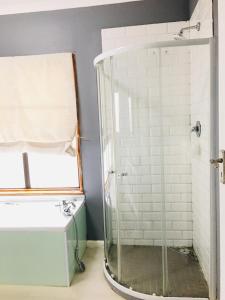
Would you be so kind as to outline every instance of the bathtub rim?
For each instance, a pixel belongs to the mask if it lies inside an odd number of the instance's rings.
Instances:
[[[55,232],[66,232],[69,227],[73,221],[73,217],[71,216],[67,216],[68,221],[66,222],[65,226],[46,226],[40,227],[36,226],[33,227],[28,225],[27,227],[1,227],[0,225],[0,233],[3,232],[50,232],[48,231]],[[39,200],[37,199],[33,201],[34,200],[27,200],[23,201],[22,199],[18,201],[14,200],[12,202],[12,206],[18,202],[18,203],[23,204],[32,204],[30,203],[39,204],[50,203],[54,205],[58,204],[60,201],[65,200],[65,197],[61,197],[61,200],[60,198],[52,200],[43,200],[45,199]],[[66,200],[77,201],[78,201],[79,205],[76,210],[74,214],[74,218],[76,218],[76,216],[80,211],[85,204],[85,197],[83,196],[81,197],[72,197],[73,199],[66,197]],[[0,201],[0,208],[2,204],[4,205],[11,204],[11,201],[9,201],[3,200],[5,201]]]
[[[61,200],[75,200],[75,199],[79,200],[83,200],[85,199],[85,195],[83,194],[79,194],[81,195],[15,195],[5,195],[0,196],[0,204],[3,202],[27,203],[36,202],[47,202],[52,203],[53,201],[57,202]]]

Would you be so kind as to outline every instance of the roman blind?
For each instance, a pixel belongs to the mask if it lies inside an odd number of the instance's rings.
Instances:
[[[13,151],[26,152],[37,152],[68,153],[72,155],[76,154],[77,111],[76,104],[75,73],[73,60],[74,56],[70,53],[58,53],[56,54],[50,54],[12,57],[4,57],[0,58],[0,151],[15,152]]]

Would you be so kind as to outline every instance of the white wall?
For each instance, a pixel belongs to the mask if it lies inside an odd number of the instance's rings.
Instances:
[[[37,0],[39,1],[33,0],[0,0],[0,15],[12,14],[23,13],[54,10],[80,7],[84,7],[102,5],[121,3],[125,2],[142,1],[140,0],[69,0],[65,1],[57,0]]]
[[[185,22],[177,22],[163,23],[144,25],[132,26],[115,28],[105,29],[102,30],[102,48],[103,52],[113,49],[137,43],[164,41],[173,40],[176,33],[178,33],[181,28],[189,26],[189,22],[183,21]],[[188,32],[185,32],[185,36],[188,37],[189,36]]]
[[[202,133],[199,139],[194,133],[191,140],[192,146],[192,193],[193,215],[193,245],[204,273],[207,281],[209,282],[210,266],[210,166],[209,162],[210,158],[210,57],[209,46],[202,46],[198,47],[192,47],[191,52],[191,70],[190,74],[191,78],[191,122],[193,127],[198,119],[201,123],[202,127]],[[190,23],[193,25],[200,21],[201,23],[201,28],[200,32],[195,31],[191,31],[190,38],[208,37],[212,36],[212,4],[211,0],[199,0],[191,18]]]
[[[193,13],[190,21],[190,25],[194,25],[198,22],[202,23],[201,24],[201,29],[199,32],[195,31],[191,31],[190,39],[191,38],[198,38],[211,37],[212,35],[212,0],[198,0],[198,2]]]

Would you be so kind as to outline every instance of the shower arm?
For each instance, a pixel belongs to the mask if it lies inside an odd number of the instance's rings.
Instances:
[[[197,29],[195,30],[200,31],[201,25],[201,24],[199,21],[196,25],[185,27],[181,29],[178,35],[181,36],[183,36],[184,31],[190,30],[193,29]]]

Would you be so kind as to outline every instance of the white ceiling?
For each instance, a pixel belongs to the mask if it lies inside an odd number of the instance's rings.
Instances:
[[[44,11],[64,9],[70,8],[83,7],[91,6],[104,5],[119,3],[128,2],[141,1],[143,0],[65,0],[11,0],[0,0],[0,15],[11,14],[24,13],[31,12]]]

